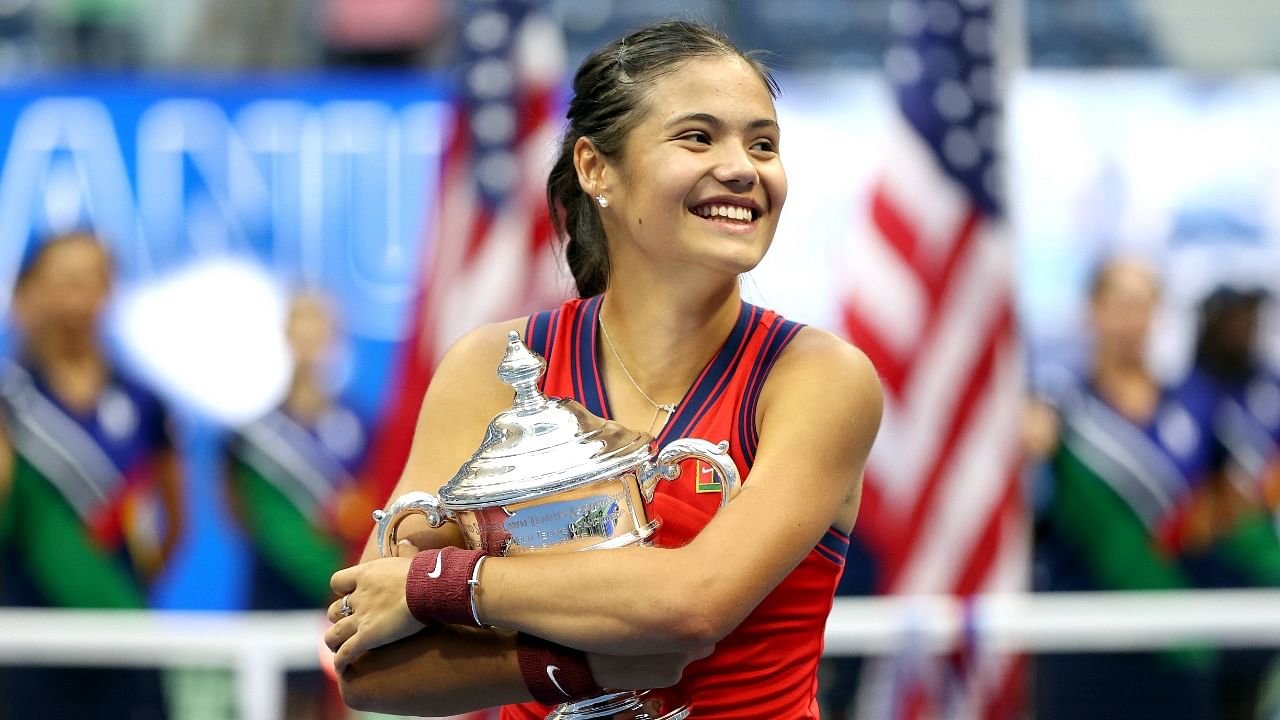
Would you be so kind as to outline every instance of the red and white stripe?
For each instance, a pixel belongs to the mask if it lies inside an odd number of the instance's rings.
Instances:
[[[549,105],[549,93],[526,106],[526,126],[517,151],[519,178],[509,198],[491,214],[483,212],[465,146],[467,142],[466,131],[452,133],[441,182],[443,190],[422,306],[421,322],[416,327],[417,356],[432,366],[460,336],[480,325],[524,315],[563,300],[572,283],[559,264],[546,202],[545,185],[557,139],[555,127],[546,108],[536,108],[536,104]]]
[[[572,280],[558,258],[555,235],[546,204],[546,180],[558,146],[556,88],[561,79],[558,68],[546,66],[557,29],[541,16],[525,19],[515,44],[513,60],[522,90],[515,105],[517,120],[514,154],[518,169],[516,182],[501,204],[491,210],[486,209],[477,184],[465,111],[459,106],[450,124],[436,208],[424,256],[422,294],[389,394],[390,403],[374,441],[365,475],[372,493],[384,498],[399,478],[410,449],[421,403],[438,361],[456,340],[479,325],[515,318],[559,303],[572,292]]]
[[[883,593],[968,595],[1026,590],[1028,579],[1028,527],[1019,487],[1018,428],[1023,376],[1013,314],[1011,243],[999,218],[984,215],[942,169],[927,145],[904,126],[888,156],[893,158],[871,195],[870,225],[854,255],[849,294],[843,308],[847,337],[866,352],[881,374],[885,392],[885,418],[867,467],[859,532],[879,556]],[[962,717],[1004,717],[991,708],[1007,699],[1008,685],[1017,683],[1016,662],[979,653],[965,659],[968,692],[961,698],[936,699],[933,712],[914,703],[916,713]],[[874,671],[890,686],[891,668]]]

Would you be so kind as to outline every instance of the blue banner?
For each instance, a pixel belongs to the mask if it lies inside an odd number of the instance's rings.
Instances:
[[[236,406],[242,414],[278,401],[262,388],[283,390],[284,354],[263,349],[264,332],[279,337],[282,299],[295,288],[322,289],[337,306],[347,338],[338,385],[349,402],[370,422],[376,415],[393,365],[396,343],[405,337],[423,271],[449,114],[444,85],[423,75],[313,75],[285,76],[46,76],[0,87],[0,315],[7,315],[14,279],[26,253],[43,237],[71,230],[92,229],[112,251],[120,284],[108,336],[127,365],[159,386],[178,408],[188,471],[188,541],[181,559],[159,591],[158,604],[171,607],[236,607],[243,569],[238,536],[225,520],[218,471],[218,449],[224,427],[244,418],[217,403],[235,393],[207,388],[216,372],[168,367],[187,363],[165,356],[167,375],[146,362],[154,348],[184,344],[171,326],[126,321],[162,317],[155,306],[178,296],[167,289],[213,266],[252,269],[205,279],[197,293],[208,314],[183,307],[185,321],[213,345],[245,357],[243,369],[222,361],[222,384],[256,396]],[[250,298],[269,298],[245,283],[254,276],[279,292],[267,320],[254,316]],[[6,322],[0,345],[12,346]],[[274,372],[266,382],[252,376]]]

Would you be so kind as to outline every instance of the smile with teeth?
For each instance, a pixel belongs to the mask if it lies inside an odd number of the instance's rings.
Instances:
[[[703,218],[719,220],[725,220],[748,223],[752,222],[756,217],[756,212],[751,208],[728,204],[706,204],[692,208],[691,212]]]

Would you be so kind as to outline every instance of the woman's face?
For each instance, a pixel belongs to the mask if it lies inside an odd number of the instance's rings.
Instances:
[[[788,188],[779,152],[779,130],[771,95],[756,71],[739,57],[727,56],[692,60],[655,82],[648,94],[646,114],[627,137],[622,158],[606,167],[604,191],[611,205],[602,212],[615,271],[625,272],[625,259],[630,249],[650,258],[667,259],[735,274],[748,271],[758,264],[771,243]]]
[[[1123,262],[1108,270],[1108,277],[1092,302],[1092,315],[1097,351],[1137,365],[1142,362],[1153,315],[1159,294],[1157,283],[1149,270],[1137,263]]]
[[[316,366],[323,362],[333,343],[335,331],[333,319],[323,301],[318,296],[302,295],[294,299],[290,307],[286,325],[286,338],[291,350],[296,364]]]
[[[15,308],[19,321],[29,333],[52,332],[91,338],[108,297],[110,286],[109,263],[101,248],[92,241],[66,240],[48,248],[15,298]]]

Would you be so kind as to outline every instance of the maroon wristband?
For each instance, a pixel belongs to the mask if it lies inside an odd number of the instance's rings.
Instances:
[[[604,691],[593,678],[584,653],[525,633],[519,633],[517,640],[517,653],[520,669],[527,688],[535,700],[542,704],[551,705],[580,700],[601,695]]]
[[[448,547],[421,551],[412,559],[405,587],[407,605],[414,618],[426,625],[440,623],[479,627],[478,620],[473,613],[470,582],[476,566],[486,555],[483,551]]]

